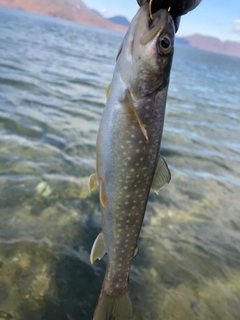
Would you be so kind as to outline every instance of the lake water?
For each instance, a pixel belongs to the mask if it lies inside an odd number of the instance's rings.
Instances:
[[[99,201],[97,192],[89,195],[87,189],[87,177],[95,171],[95,145],[97,132],[105,101],[105,89],[111,80],[116,56],[123,34],[59,19],[37,15],[18,10],[0,8],[0,263],[0,319],[30,320],[91,320],[105,271],[105,261],[98,261],[91,267],[89,260],[91,246],[100,229]],[[139,253],[133,262],[130,279],[130,293],[133,304],[135,320],[237,320],[240,316],[240,98],[240,59],[210,53],[186,47],[176,46],[168,99],[161,154],[165,157],[172,174],[171,183],[161,191],[159,197],[151,192],[139,243]]]

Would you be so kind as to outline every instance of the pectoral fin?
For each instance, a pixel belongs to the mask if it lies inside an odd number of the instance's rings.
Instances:
[[[152,184],[152,188],[155,193],[158,194],[160,189],[167,183],[169,183],[171,179],[171,174],[166,162],[163,157],[159,156],[159,157],[155,173]]]
[[[92,265],[98,258],[100,261],[107,251],[106,245],[104,237],[103,232],[100,232],[95,241],[92,248],[90,256],[90,261]]]
[[[96,173],[92,173],[94,174],[90,175],[88,182],[88,188],[90,193],[95,189],[98,187],[98,182],[97,175]]]
[[[106,94],[106,98],[108,98],[109,93],[111,85],[111,84],[110,82],[108,86],[107,86],[105,94]]]
[[[120,100],[120,103],[127,109],[129,113],[133,115],[133,116],[137,121],[143,134],[146,139],[147,141],[148,139],[148,137],[146,129],[145,129],[143,124],[141,120],[138,115],[132,100],[131,94],[129,90],[130,89],[126,89],[123,96],[122,100]]]

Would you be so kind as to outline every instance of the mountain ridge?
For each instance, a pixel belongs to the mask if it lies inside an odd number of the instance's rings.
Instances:
[[[48,15],[57,17],[82,23],[110,29],[122,32],[126,32],[128,28],[127,26],[128,20],[124,17],[120,16],[116,16],[106,19],[100,13],[95,10],[88,8],[82,0],[52,0],[49,4],[49,0],[0,0],[0,6],[10,7],[24,10],[36,13]],[[182,45],[187,45],[194,48],[236,57],[240,58],[240,42],[226,41],[222,41],[216,38],[210,36],[206,36],[198,34],[184,37],[177,37],[176,42]]]

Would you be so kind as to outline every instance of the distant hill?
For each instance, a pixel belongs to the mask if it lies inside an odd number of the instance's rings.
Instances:
[[[12,7],[32,12],[53,16],[78,22],[91,25],[112,29],[117,31],[126,32],[130,22],[125,18],[121,16],[116,16],[106,20],[100,13],[87,7],[82,0],[0,0],[0,6]],[[217,38],[196,34],[191,36],[180,38],[176,38],[176,44],[186,45],[204,50],[237,57],[240,57],[240,42],[222,41]]]
[[[81,0],[0,0],[0,6],[11,7],[21,9],[28,11],[57,17],[75,21],[81,23],[93,25],[124,32],[126,32],[127,28],[126,26],[120,25],[106,19],[99,13],[94,10],[89,9]]]
[[[113,16],[115,17],[108,18],[108,20],[114,23],[128,27],[130,24],[130,23],[125,17],[121,16]]]
[[[177,43],[185,45],[188,45],[192,47],[197,48],[204,50],[231,56],[240,57],[240,42],[222,41],[216,38],[208,36],[204,36],[199,34],[196,34],[182,38],[178,38]]]

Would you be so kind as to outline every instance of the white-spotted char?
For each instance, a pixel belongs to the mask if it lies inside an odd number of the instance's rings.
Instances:
[[[107,253],[107,268],[98,303],[94,315],[94,320],[132,320],[132,308],[128,293],[128,286],[129,272],[132,259],[137,253],[137,243],[151,186],[157,194],[159,189],[170,180],[170,173],[164,160],[159,155],[164,119],[166,100],[173,53],[175,29],[171,15],[164,8],[153,14],[153,20],[149,18],[148,3],[141,7],[132,21],[119,52],[111,84],[107,91],[107,100],[102,117],[97,140],[97,164],[96,173],[91,175],[89,185],[91,191],[99,184],[102,219],[102,231],[95,241],[91,254],[91,262],[102,258]]]

